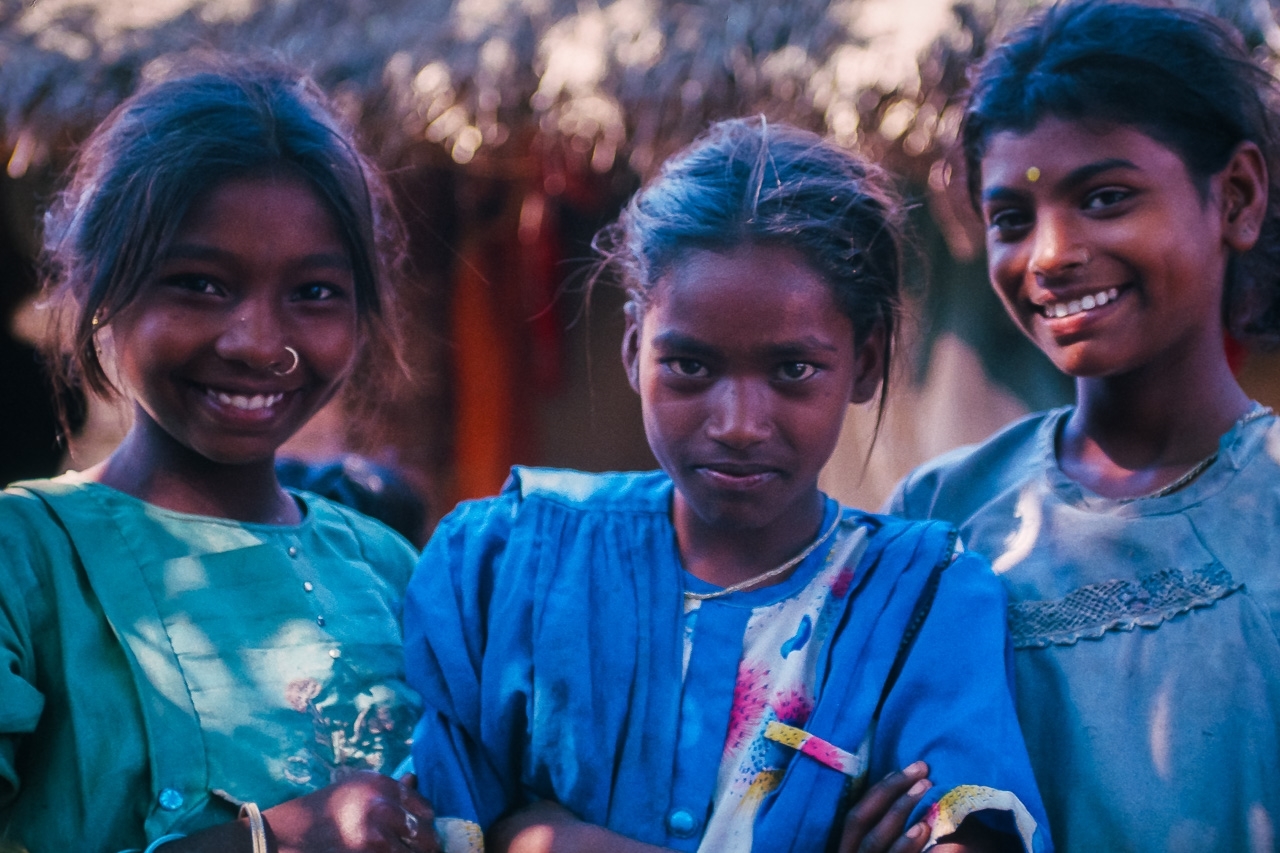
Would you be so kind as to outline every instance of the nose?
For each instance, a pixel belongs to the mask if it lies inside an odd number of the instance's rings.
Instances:
[[[1091,259],[1091,253],[1080,239],[1080,235],[1064,213],[1046,211],[1037,217],[1030,261],[1031,272],[1039,277],[1052,278],[1064,275],[1084,267]]]
[[[743,378],[726,378],[720,382],[713,396],[712,408],[707,425],[707,434],[713,440],[734,450],[744,450],[768,438],[772,431],[770,411],[770,393],[767,387],[762,388],[758,382]]]
[[[269,370],[275,365],[290,358],[285,349],[287,343],[284,326],[278,308],[268,300],[255,298],[242,300],[228,316],[228,322],[215,343],[216,352],[223,359],[242,363],[255,370]]]

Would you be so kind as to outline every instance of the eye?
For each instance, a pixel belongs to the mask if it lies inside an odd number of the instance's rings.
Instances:
[[[816,365],[805,362],[787,362],[778,366],[776,374],[778,379],[790,382],[804,381],[814,375],[818,369]]]
[[[295,292],[295,298],[300,301],[323,301],[335,299],[345,295],[345,291],[333,284],[324,282],[312,282],[298,288]]]
[[[1004,241],[1015,241],[1025,234],[1029,229],[1033,221],[1031,214],[1023,208],[1015,207],[1009,207],[987,211],[988,230],[994,233],[997,239]]]
[[[215,278],[201,274],[177,274],[163,278],[161,283],[165,286],[174,288],[196,294],[207,295],[221,295],[225,293],[224,287]]]
[[[669,371],[679,378],[702,378],[709,374],[707,368],[703,362],[690,358],[675,357],[663,360],[662,365]]]
[[[1084,210],[1096,211],[1105,210],[1126,200],[1132,196],[1132,191],[1122,187],[1109,186],[1089,192],[1084,199],[1082,206]]]

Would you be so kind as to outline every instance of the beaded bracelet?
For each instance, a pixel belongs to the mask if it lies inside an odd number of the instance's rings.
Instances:
[[[240,806],[239,817],[248,819],[254,853],[269,853],[268,842],[264,819],[258,806],[253,802],[245,802]]]

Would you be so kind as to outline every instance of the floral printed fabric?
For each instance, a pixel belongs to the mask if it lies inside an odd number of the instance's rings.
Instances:
[[[808,582],[788,597],[751,608],[742,637],[728,731],[716,781],[714,803],[699,850],[729,853],[751,850],[756,812],[766,796],[775,791],[792,759],[808,745],[809,755],[829,766],[840,762],[839,755],[848,756],[854,784],[863,782],[866,771],[866,742],[860,767],[853,755],[802,731],[814,707],[818,662],[839,611],[840,601],[849,591],[858,557],[867,545],[866,527],[843,524],[825,557],[796,572]],[[691,599],[686,602],[686,626],[696,626],[700,611],[721,600],[706,602]],[[686,631],[686,658],[691,657],[698,635],[696,627]],[[685,706],[700,700],[697,689],[686,683]]]

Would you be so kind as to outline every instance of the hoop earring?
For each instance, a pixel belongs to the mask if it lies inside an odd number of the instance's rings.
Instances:
[[[273,365],[268,366],[268,370],[272,373],[278,376],[283,376],[291,374],[298,366],[300,362],[300,357],[298,352],[292,347],[286,346],[284,350],[292,356],[292,362],[287,369],[282,370],[278,369]]]

